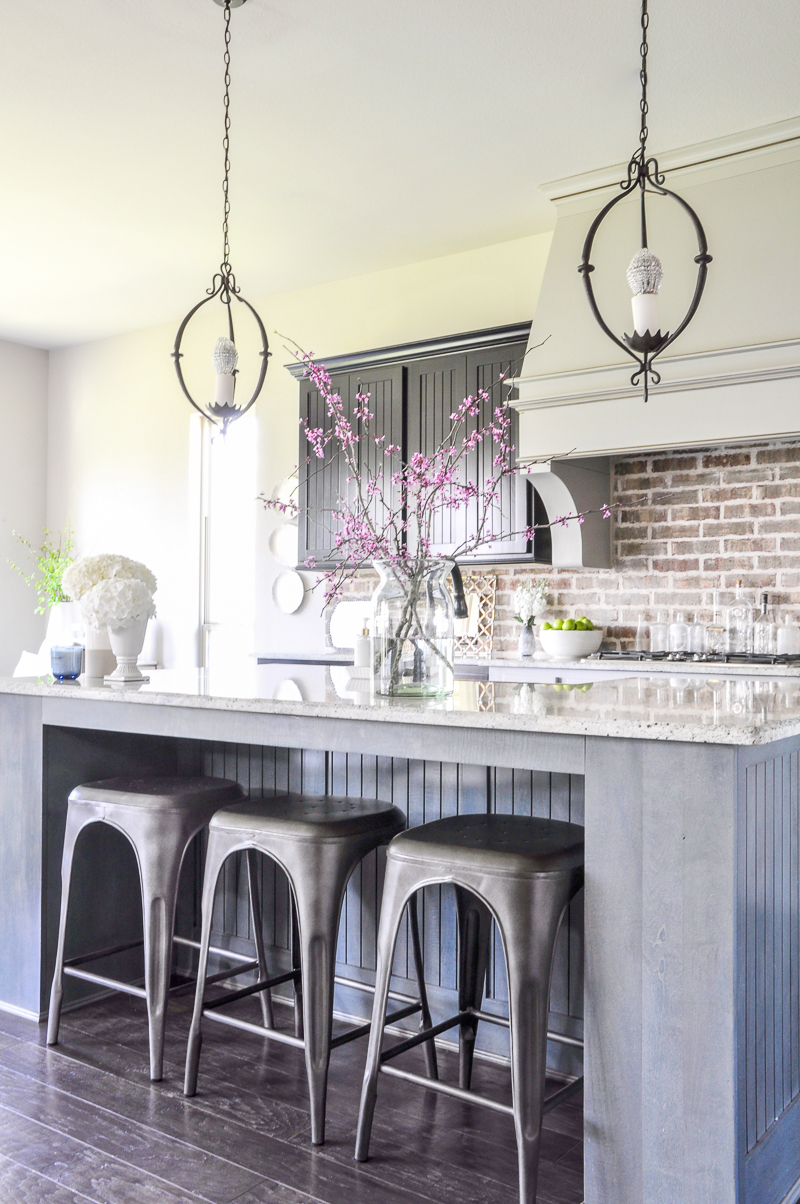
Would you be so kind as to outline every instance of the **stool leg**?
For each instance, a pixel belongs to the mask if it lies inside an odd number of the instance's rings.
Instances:
[[[508,975],[512,1092],[518,1155],[520,1204],[535,1204],[536,1199],[545,1080],[550,981],[557,934],[570,895],[568,875],[548,878],[540,877],[525,885],[527,889],[511,889],[496,908],[503,936]]]
[[[480,1008],[483,997],[490,948],[491,928],[491,913],[484,903],[476,896],[462,887],[455,886],[459,939],[459,1011],[465,1011],[471,1008]],[[459,1039],[459,1088],[470,1090],[475,1044],[479,1020],[475,1019],[461,1023]]]
[[[409,921],[413,957],[421,1007],[420,1018],[420,1030],[426,1029],[432,1026],[424,974],[424,965],[419,931],[418,910],[418,899],[416,893],[408,899]],[[429,1078],[438,1079],[438,1068],[435,1043],[434,1038],[423,1043],[427,1074]]]
[[[266,980],[269,976],[263,938],[263,920],[259,896],[257,880],[258,865],[255,848],[246,851],[250,911],[258,966],[259,980]],[[274,1019],[271,992],[269,987],[259,993],[263,1022],[266,1028],[274,1028]]]
[[[331,1036],[336,948],[339,921],[345,888],[352,868],[348,857],[348,865],[339,863],[334,867],[321,867],[321,874],[293,875],[293,885],[297,906],[303,983],[302,998],[306,1064],[310,1101],[312,1145],[324,1144],[325,1112]]]
[[[204,872],[201,909],[201,935],[194,1006],[187,1047],[184,1086],[184,1095],[193,1097],[196,1093],[202,1039],[201,1026],[211,933],[214,900],[219,874],[228,855],[227,842],[216,838],[213,828],[209,834]]]
[[[303,993],[300,939],[296,906],[293,893],[290,892],[291,930],[291,953],[292,967],[296,972],[294,987],[294,1034],[299,1039],[303,1039],[304,1034],[303,1011]]]
[[[68,909],[73,859],[77,837],[87,821],[76,815],[73,809],[68,808],[61,871],[62,884],[58,940],[54,973],[51,988],[46,1041],[48,1045],[56,1045],[58,1041],[63,995],[63,970]]]
[[[166,1012],[171,974],[173,938],[180,868],[186,842],[182,841],[171,849],[162,847],[156,860],[140,858],[144,939],[145,985],[147,999],[150,1054],[150,1079],[159,1082],[163,1076],[163,1059]]]
[[[414,867],[396,862],[389,856],[387,860],[378,934],[375,990],[367,1056],[362,1087],[354,1158],[361,1162],[368,1160],[371,1131],[377,1094],[381,1049],[389,987],[397,935],[405,906],[416,890],[417,875]]]

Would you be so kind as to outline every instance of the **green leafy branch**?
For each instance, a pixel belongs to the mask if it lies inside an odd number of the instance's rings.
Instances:
[[[32,559],[35,567],[30,573],[9,559],[8,564],[21,575],[26,583],[35,589],[38,602],[35,613],[42,614],[59,603],[70,600],[62,588],[63,573],[73,561],[74,532],[69,520],[61,534],[50,531],[46,526],[43,530],[44,540],[38,548],[14,530],[14,535]]]

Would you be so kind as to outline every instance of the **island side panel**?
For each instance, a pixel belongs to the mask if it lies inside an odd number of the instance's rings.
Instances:
[[[800,922],[800,741],[794,739],[741,751],[739,759],[739,922],[740,972],[738,976],[739,1078],[740,1117],[739,1154],[747,1204],[794,1204],[800,1193]]]
[[[647,741],[591,738],[586,750],[586,987],[585,1196],[587,1204],[686,1204],[731,1204],[737,1197],[734,999],[735,995],[736,749],[727,747]]]
[[[42,914],[42,875],[44,830],[42,807],[42,749],[41,698],[4,695],[0,697],[0,855],[0,1006],[38,1019],[41,975]]]

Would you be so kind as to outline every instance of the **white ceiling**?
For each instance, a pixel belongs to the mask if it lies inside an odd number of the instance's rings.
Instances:
[[[638,128],[638,0],[251,0],[232,14],[232,261],[244,293],[251,298],[529,235],[552,227],[554,214],[536,184],[626,159],[635,147]],[[3,0],[0,54],[0,223],[4,285],[0,291],[0,336],[51,347],[176,319],[203,294],[221,252],[222,10],[211,0]],[[654,0],[651,4],[651,148],[655,153],[800,114],[800,4],[795,0]]]

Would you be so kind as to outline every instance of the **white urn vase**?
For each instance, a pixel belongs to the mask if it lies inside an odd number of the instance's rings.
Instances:
[[[137,665],[137,660],[142,650],[148,619],[141,619],[126,628],[109,628],[108,632],[111,650],[115,654],[117,665],[116,669],[104,678],[107,683],[113,685],[132,683],[139,684],[149,681],[149,677],[142,674]]]

